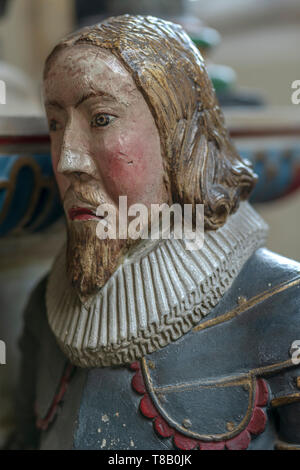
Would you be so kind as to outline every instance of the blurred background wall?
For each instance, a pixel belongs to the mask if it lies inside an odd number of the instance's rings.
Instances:
[[[188,12],[193,15],[199,15],[205,22],[219,31],[222,38],[221,42],[212,55],[213,61],[231,66],[236,72],[238,84],[243,87],[253,88],[261,91],[270,105],[297,106],[300,115],[300,105],[291,105],[291,83],[300,77],[300,0],[212,0],[208,2],[204,0],[186,2]],[[285,199],[257,206],[259,211],[270,225],[269,248],[273,250],[300,261],[300,192]]]
[[[19,67],[39,84],[45,57],[50,49],[58,39],[72,30],[75,22],[74,17],[74,4],[73,0],[11,0],[7,3],[5,16],[0,21],[0,55],[1,59]]]

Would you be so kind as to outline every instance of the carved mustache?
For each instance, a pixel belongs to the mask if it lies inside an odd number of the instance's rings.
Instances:
[[[99,191],[94,191],[89,188],[82,188],[84,187],[78,188],[77,186],[76,191],[71,185],[66,192],[63,200],[63,204],[66,210],[77,204],[82,203],[93,209],[95,211],[100,204],[104,204],[109,202],[107,197]]]

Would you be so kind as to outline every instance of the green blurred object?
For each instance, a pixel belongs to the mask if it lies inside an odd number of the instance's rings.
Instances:
[[[190,27],[189,33],[190,37],[206,60],[212,49],[216,47],[220,42],[221,38],[219,33],[214,29],[205,26],[197,27],[197,33],[195,33],[195,25],[192,31]],[[236,75],[233,69],[227,66],[212,64],[207,64],[208,72],[217,93],[223,93],[231,89],[235,85],[236,79]]]
[[[215,47],[220,43],[220,34],[214,29],[207,27],[203,27],[199,32],[197,35],[191,33],[190,36],[195,45],[199,48],[201,52],[205,53]]]
[[[209,76],[217,93],[224,92],[231,90],[235,86],[236,82],[236,74],[232,68],[224,65],[212,64],[207,64],[207,68]]]

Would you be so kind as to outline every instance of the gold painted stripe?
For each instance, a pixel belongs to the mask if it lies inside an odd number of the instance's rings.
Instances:
[[[278,450],[300,450],[300,443],[299,445],[297,444],[286,443],[281,441],[278,441],[275,446],[275,449]]]
[[[254,377],[264,377],[274,372],[283,370],[294,366],[292,359],[288,359],[279,363],[275,363],[268,366],[263,366],[258,368],[250,369],[247,373],[229,376],[221,379],[209,380],[201,382],[197,382],[175,385],[169,385],[161,387],[154,387],[153,385],[153,390],[157,393],[168,393],[173,391],[177,392],[183,390],[199,388],[213,388],[218,387],[237,386],[246,383],[247,379]]]
[[[278,397],[273,399],[270,404],[271,404],[272,407],[276,407],[285,405],[299,401],[300,401],[300,393],[293,393],[295,394],[290,394],[292,395]]]
[[[271,297],[288,289],[295,286],[300,285],[300,275],[292,280],[283,282],[283,283],[267,291],[265,291],[257,295],[246,301],[232,310],[224,314],[212,319],[208,320],[205,322],[201,323],[194,328],[193,327],[193,331],[196,332],[230,320],[261,302],[266,300]]]
[[[146,356],[141,359],[142,371],[147,391],[151,397],[155,405],[167,422],[185,435],[194,438],[206,441],[216,440],[217,441],[231,438],[237,435],[240,431],[246,427],[251,417],[252,408],[255,396],[254,391],[254,385],[257,377],[268,375],[270,373],[285,369],[293,366],[292,360],[289,359],[282,362],[273,364],[268,366],[264,366],[250,370],[248,373],[236,376],[228,377],[215,381],[214,385],[218,387],[227,386],[248,385],[250,393],[248,407],[245,417],[238,425],[235,429],[226,434],[218,435],[200,435],[184,428],[174,421],[163,408],[157,394],[163,393],[178,392],[186,390],[185,386],[192,386],[193,390],[196,383],[192,383],[159,387],[154,387],[151,375],[148,366]],[[300,393],[292,396],[294,397],[293,401],[300,401]],[[214,383],[209,381],[203,384],[205,386],[212,386]],[[274,406],[274,399],[270,404]]]
[[[268,366],[264,366],[257,368],[253,369],[250,371],[251,375],[260,376],[265,376],[270,373],[283,370],[284,369],[295,366],[293,363],[292,359],[289,359],[279,363],[275,363]]]
[[[188,437],[209,442],[212,441],[220,441],[226,439],[233,438],[243,430],[244,430],[250,421],[254,404],[256,380],[254,376],[249,378],[248,388],[249,394],[247,411],[244,417],[234,430],[228,432],[223,434],[217,434],[203,435],[184,428],[171,418],[161,404],[156,394],[147,362],[145,356],[141,361],[143,376],[147,391],[149,394],[157,410],[159,410],[160,415],[166,420],[169,425]]]
[[[251,369],[247,372],[243,374],[233,375],[224,378],[204,381],[202,382],[192,382],[176,385],[166,385],[162,387],[153,387],[154,393],[160,393],[179,392],[182,390],[193,390],[196,388],[205,388],[226,387],[243,385],[252,377],[265,377],[274,372],[278,372],[291,367],[295,367],[291,358],[285,361],[279,362],[266,366],[258,367],[254,369]],[[145,357],[143,360],[145,359],[145,367],[149,366],[149,360],[147,364]]]
[[[162,387],[153,387],[154,393],[163,393],[178,392],[190,390],[201,389],[221,388],[239,386],[243,386],[248,385],[251,378],[251,374],[249,373],[241,376],[212,381],[206,383],[202,382],[196,382],[177,385],[173,385]]]

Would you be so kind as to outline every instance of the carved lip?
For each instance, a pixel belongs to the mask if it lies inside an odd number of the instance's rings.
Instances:
[[[90,220],[94,219],[98,220],[102,218],[101,216],[96,216],[95,212],[94,212],[90,209],[86,207],[72,207],[68,212],[69,217],[72,221],[75,220]]]

